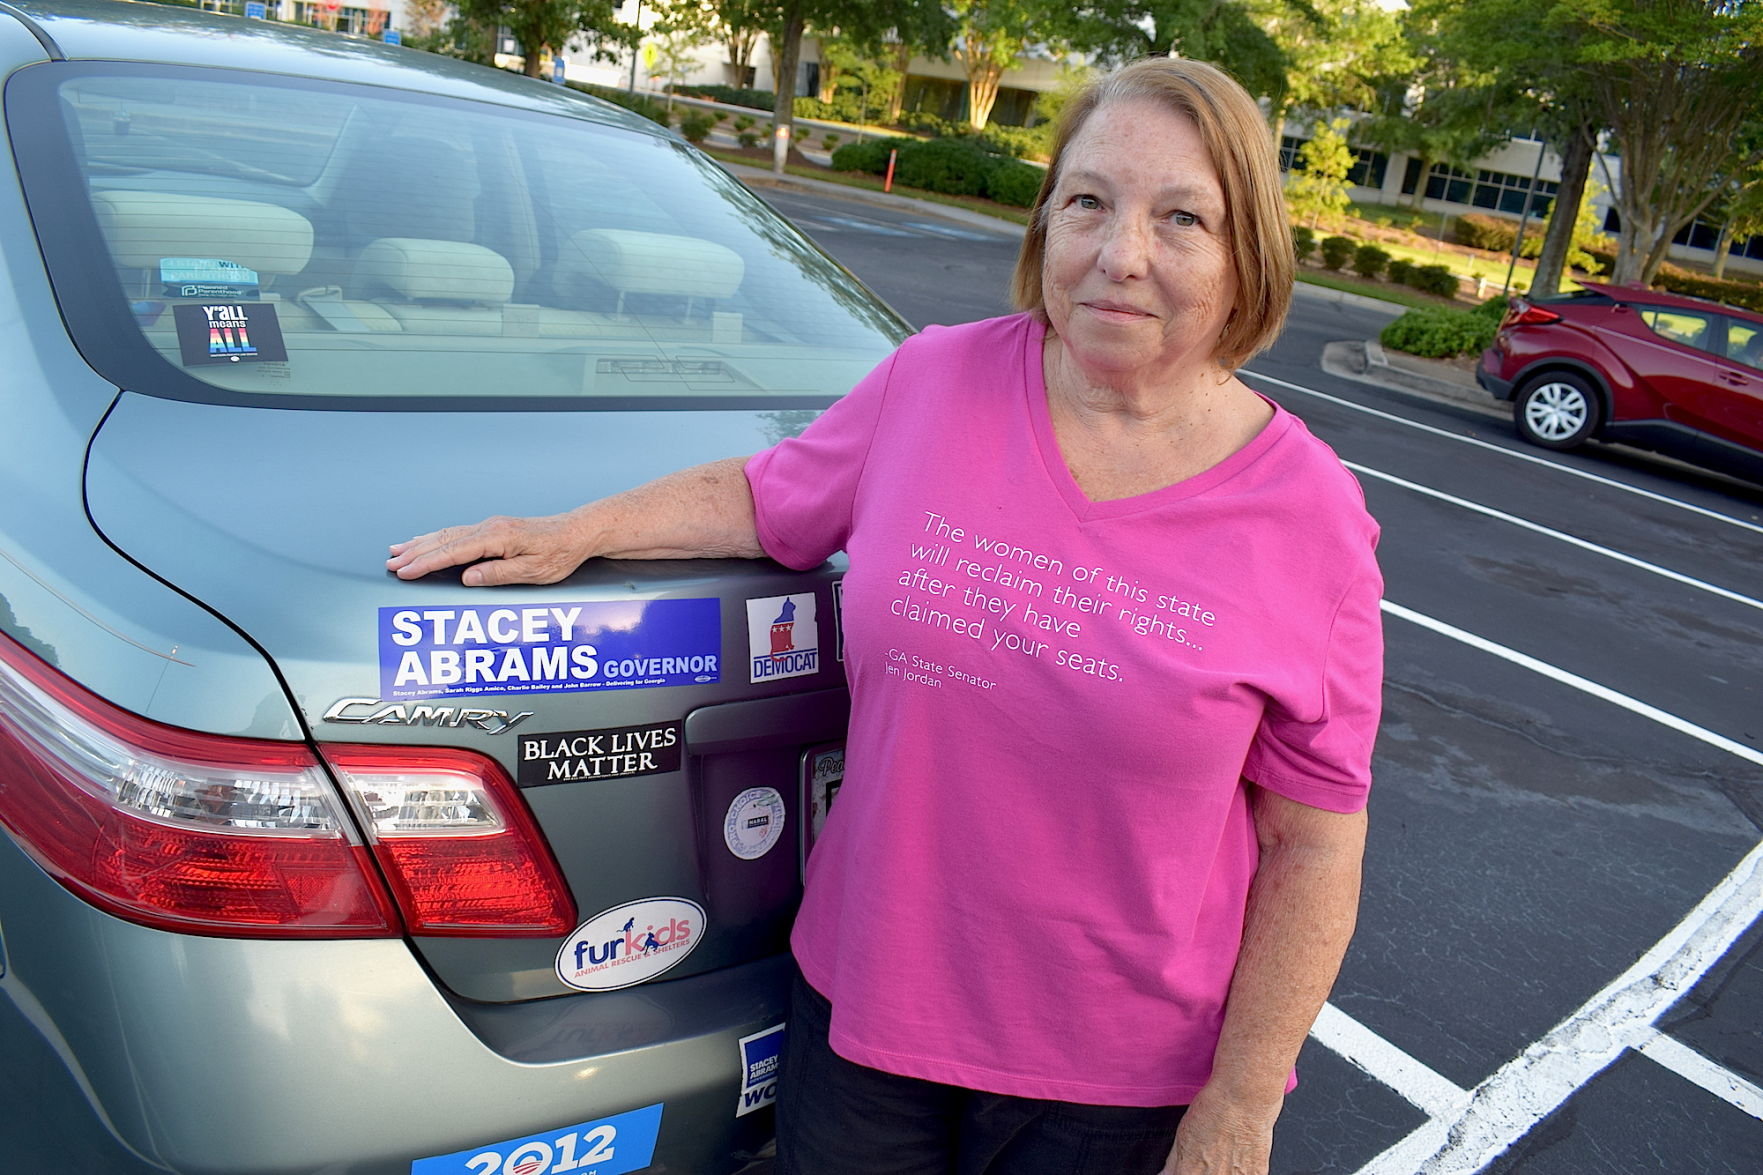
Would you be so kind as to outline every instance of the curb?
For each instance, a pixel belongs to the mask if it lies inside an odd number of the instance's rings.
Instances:
[[[1428,399],[1456,404],[1495,418],[1504,419],[1510,417],[1510,408],[1479,387],[1463,380],[1443,378],[1408,365],[1422,360],[1391,362],[1389,355],[1377,340],[1350,340],[1329,343],[1325,346],[1320,365],[1330,374],[1393,391],[1412,394]]]

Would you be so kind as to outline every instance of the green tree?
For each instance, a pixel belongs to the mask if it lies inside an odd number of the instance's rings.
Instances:
[[[1264,91],[1270,100],[1269,119],[1276,137],[1282,135],[1284,120],[1295,110],[1329,117],[1346,110],[1369,112],[1379,107],[1379,80],[1408,72],[1414,66],[1403,37],[1402,16],[1386,9],[1376,0],[1245,0],[1254,23],[1266,30],[1285,57],[1285,76],[1280,89]]]
[[[1061,25],[1070,6],[1055,0],[947,0],[956,28],[951,54],[966,75],[968,123],[976,129],[983,129],[989,120],[1004,74],[1030,45],[1038,43],[1058,49],[1066,41]]]
[[[1347,178],[1354,161],[1354,154],[1345,137],[1352,120],[1343,117],[1332,120],[1318,120],[1314,125],[1311,138],[1298,149],[1298,165],[1285,180],[1288,205],[1295,219],[1311,227],[1338,227],[1343,221],[1350,202]]]
[[[1763,163],[1753,163],[1731,181],[1713,209],[1721,225],[1716,245],[1713,277],[1723,279],[1733,240],[1763,234]]]
[[[1284,103],[1291,60],[1274,38],[1261,26],[1260,15],[1247,0],[1097,0],[1091,3],[1069,6],[1074,14],[1070,35],[1071,43],[1112,64],[1147,56],[1173,53],[1210,62],[1229,72],[1251,92]],[[1300,8],[1303,0],[1275,0]]]
[[[584,40],[593,48],[596,59],[615,60],[620,46],[628,47],[635,44],[634,31],[615,20],[616,0],[459,0],[456,5],[462,17],[487,30],[506,27],[522,48],[526,76],[543,77],[549,57],[562,51],[573,40]]]
[[[1673,236],[1711,205],[1734,178],[1763,157],[1763,146],[1747,126],[1756,122],[1756,99],[1763,90],[1763,5],[1725,0],[1556,0],[1544,11],[1544,25],[1567,33],[1572,63],[1583,73],[1596,119],[1610,131],[1621,158],[1619,174],[1608,177],[1621,223],[1613,281],[1652,281],[1663,262]]]

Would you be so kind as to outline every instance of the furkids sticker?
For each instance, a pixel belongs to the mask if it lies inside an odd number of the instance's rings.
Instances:
[[[386,607],[377,610],[382,699],[407,700],[431,697],[564,692],[670,686],[720,681],[721,601],[710,599],[578,602],[510,606]]]
[[[194,366],[248,362],[285,362],[288,357],[274,303],[181,304],[172,308],[183,365]]]
[[[521,787],[585,780],[628,778],[678,771],[681,761],[683,724],[674,722],[589,731],[522,735],[518,749],[517,782]]]
[[[778,843],[784,830],[786,812],[783,797],[776,789],[769,787],[754,787],[743,791],[732,801],[725,817],[724,828],[725,842],[731,853],[742,860],[753,860],[764,856]]]
[[[665,1105],[659,1103],[644,1108],[519,1138],[412,1162],[409,1175],[563,1175],[567,1172],[582,1172],[586,1175],[621,1175],[650,1167]]]
[[[584,923],[563,940],[555,962],[556,974],[563,983],[578,990],[607,991],[629,987],[654,979],[684,960],[703,938],[706,922],[702,907],[686,898],[654,897],[611,908]]]
[[[741,1038],[739,1042],[742,1068],[742,1085],[735,1115],[739,1117],[774,1103],[776,1099],[777,1076],[787,1024],[780,1024],[756,1034]]]
[[[751,682],[810,675],[819,670],[819,631],[816,615],[816,597],[811,593],[747,600]]]

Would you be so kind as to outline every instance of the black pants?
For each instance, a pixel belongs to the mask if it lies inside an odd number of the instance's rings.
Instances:
[[[828,1045],[831,1005],[799,976],[795,980],[779,1080],[777,1175],[1156,1175],[1168,1155],[1184,1106],[1145,1108],[1089,1105],[998,1095],[880,1072],[842,1059]]]

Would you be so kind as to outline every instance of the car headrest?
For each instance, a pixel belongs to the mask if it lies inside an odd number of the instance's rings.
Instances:
[[[381,238],[366,246],[356,264],[356,279],[366,297],[388,292],[408,300],[499,304],[508,302],[513,294],[514,276],[510,263],[495,251],[475,244],[442,240],[407,238]]]
[[[142,191],[110,191],[95,193],[93,200],[100,228],[118,265],[133,268],[157,268],[164,258],[196,258],[225,260],[267,275],[295,274],[306,268],[312,252],[313,227],[303,215],[273,204],[217,198]]]
[[[698,238],[629,230],[596,229],[577,232],[570,237],[558,261],[558,285],[567,286],[573,279],[584,276],[602,282],[621,293],[664,294],[716,299],[727,297],[737,290],[744,276],[743,258],[726,247]]]

